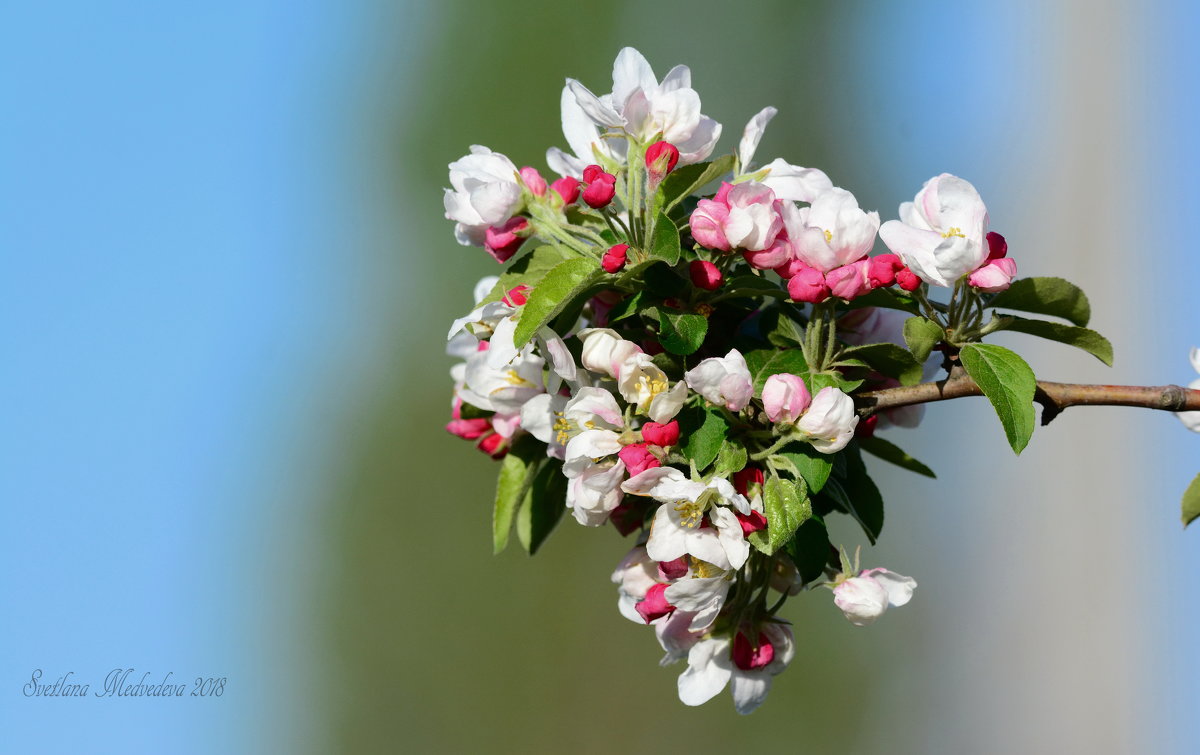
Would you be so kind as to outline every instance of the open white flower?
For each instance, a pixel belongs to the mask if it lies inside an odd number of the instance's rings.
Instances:
[[[620,504],[623,495],[620,485],[626,474],[625,465],[620,461],[607,461],[590,465],[569,480],[566,504],[572,511],[573,515],[578,522],[586,526],[600,526],[606,522],[610,513]]]
[[[988,216],[986,208],[975,187],[965,180],[949,174],[942,174],[927,181],[912,202],[904,202],[899,209],[900,220],[889,220],[879,228],[880,239],[920,278],[931,285],[950,287],[961,277],[977,269],[987,261],[989,250],[987,239]]]
[[[455,221],[455,237],[461,245],[484,246],[486,228],[504,223],[516,213],[521,204],[521,188],[516,179],[517,168],[506,156],[479,145],[472,145],[469,154],[449,165],[449,177],[453,188],[444,191],[445,218]]]
[[[878,212],[863,212],[852,193],[840,188],[833,187],[818,195],[809,207],[798,208],[793,204],[785,204],[782,215],[795,258],[824,273],[856,261],[867,255],[873,246],[880,223]]]
[[[734,577],[733,572],[721,569],[692,558],[693,565],[689,576],[679,580],[666,588],[665,599],[678,610],[693,614],[688,629],[695,632],[704,631],[712,625],[723,607]]]
[[[612,92],[599,97],[575,79],[568,79],[561,100],[563,131],[574,156],[553,148],[547,153],[547,162],[551,168],[562,175],[580,176],[584,166],[604,158],[620,163],[625,161],[625,144],[623,140],[601,138],[607,130],[623,130],[643,144],[656,137],[673,144],[680,152],[679,165],[701,162],[709,157],[721,133],[721,125],[701,113],[700,97],[691,87],[690,68],[677,65],[659,82],[648,62],[637,50],[627,47],[620,51],[614,63]]]
[[[832,454],[842,450],[852,438],[859,419],[855,412],[853,399],[835,387],[825,387],[816,394],[807,410],[796,424],[796,430],[821,453]]]
[[[641,352],[630,355],[618,368],[618,389],[625,401],[636,405],[636,412],[649,416],[652,421],[659,423],[667,423],[679,412],[687,398],[687,387],[681,380],[672,388],[666,375],[653,361],[650,355]]]
[[[1177,415],[1186,427],[1193,432],[1200,432],[1200,411],[1179,412]],[[1191,364],[1196,371],[1200,374],[1200,349],[1193,347],[1190,353]],[[1188,387],[1192,390],[1200,390],[1200,377],[1190,383]]]
[[[467,359],[463,377],[465,385],[460,394],[463,400],[479,408],[505,414],[519,414],[523,405],[532,398],[544,392],[543,373],[544,360],[535,354],[532,346],[527,346],[510,362],[496,369],[488,363],[488,351],[478,351]]]
[[[652,497],[664,503],[655,514],[646,547],[649,555],[656,561],[672,561],[687,554],[723,570],[742,567],[749,555],[749,547],[734,511],[749,515],[751,504],[724,478],[714,478],[707,483],[691,480],[680,471],[670,467],[655,467],[630,478],[621,487],[627,493]]]
[[[688,654],[688,668],[678,679],[679,698],[685,705],[696,706],[711,700],[729,683],[738,714],[749,714],[766,699],[773,677],[785,669],[794,656],[794,643],[790,629],[786,625],[772,622],[760,626],[757,644],[751,642],[743,631],[733,637],[715,636],[699,640],[691,648]]]
[[[570,478],[576,477],[605,458],[619,452],[622,447],[621,434],[625,430],[624,417],[612,394],[600,387],[585,387],[580,389],[574,397],[563,406],[562,414],[555,421],[556,440],[565,443],[563,473]]]

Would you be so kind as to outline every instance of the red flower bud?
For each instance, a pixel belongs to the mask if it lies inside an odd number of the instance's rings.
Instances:
[[[986,237],[989,247],[989,254],[987,260],[989,262],[993,260],[1006,257],[1008,248],[1006,240],[1001,234],[994,232],[988,232]]]
[[[658,583],[651,587],[647,592],[645,597],[635,605],[635,609],[643,618],[647,624],[674,611],[675,607],[669,604],[665,597],[666,584]]]
[[[689,271],[692,282],[696,287],[710,291],[717,290],[723,281],[723,276],[717,266],[711,262],[700,260],[696,260],[689,263]]]
[[[774,646],[763,632],[759,633],[757,646],[753,645],[747,636],[739,631],[734,639],[732,651],[732,660],[738,668],[745,670],[752,670],[764,668],[771,663],[774,658]]]
[[[810,267],[806,267],[795,274],[788,282],[788,292],[792,299],[803,302],[818,303],[826,300],[830,294],[830,289],[820,271]]]
[[[921,279],[908,268],[906,267],[896,272],[896,283],[903,290],[911,292],[920,287],[921,283]]]
[[[763,470],[757,467],[749,466],[734,474],[733,479],[734,486],[738,493],[744,496],[750,497],[754,491],[751,487],[756,485],[761,488],[765,481],[765,476]]]
[[[609,248],[602,257],[601,263],[604,270],[611,274],[615,274],[625,267],[627,259],[627,254],[629,246],[626,244],[616,244]]]
[[[685,555],[673,560],[658,563],[658,569],[660,577],[665,580],[673,580],[681,578],[686,575],[689,569],[689,562]]]
[[[752,511],[747,516],[734,511],[735,516],[738,520],[744,535],[748,535],[754,532],[766,529],[768,523],[766,517],[761,513],[756,511]]]
[[[504,304],[512,307],[523,306],[527,301],[527,293],[531,290],[529,286],[522,284],[508,290],[502,299]]]
[[[645,443],[624,446],[617,454],[626,467],[631,478],[649,469],[661,466],[661,462],[648,449]]]
[[[501,263],[505,262],[513,256],[524,242],[527,235],[522,233],[529,227],[528,221],[522,217],[514,217],[499,226],[493,226],[486,229],[485,234],[485,250]]]
[[[903,263],[897,255],[889,253],[870,258],[868,270],[868,280],[873,288],[893,286],[896,279],[896,272],[904,268]]]
[[[564,205],[571,205],[577,201],[580,193],[579,185],[579,181],[572,177],[564,177],[553,182],[550,187],[554,191],[562,198]]]
[[[584,202],[594,209],[599,209],[608,205],[612,200],[615,194],[615,176],[605,172],[598,166],[592,165],[585,169],[584,176],[587,185],[582,194]]]
[[[479,438],[491,430],[491,422],[487,419],[482,418],[470,419],[463,419],[457,418],[446,424],[446,430],[452,434],[467,440],[474,440]]]
[[[653,422],[646,422],[641,428],[642,436],[646,443],[662,447],[669,447],[674,445],[679,441],[680,435],[679,423],[675,419],[665,424],[661,424]]]
[[[660,181],[675,168],[679,159],[679,150],[673,145],[665,141],[658,141],[648,148],[645,157],[645,163],[652,182],[656,183]]]
[[[870,438],[874,435],[879,419],[878,414],[873,414],[859,422],[855,428],[855,436],[859,438]]]
[[[481,439],[478,444],[479,449],[490,456],[494,459],[501,459],[508,453],[508,447],[505,438],[497,433],[492,432]]]

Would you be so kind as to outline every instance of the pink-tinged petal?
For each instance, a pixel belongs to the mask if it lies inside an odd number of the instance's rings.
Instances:
[[[622,108],[631,94],[637,89],[650,90],[658,87],[658,82],[649,63],[641,53],[632,47],[625,47],[618,54],[614,62],[612,77],[613,81],[612,99],[618,108]]]
[[[722,125],[710,118],[701,115],[698,123],[689,137],[675,143],[680,152],[680,165],[688,165],[706,160],[712,153],[722,132]]]
[[[867,293],[872,289],[868,278],[869,260],[860,260],[860,261],[837,268],[827,273],[825,277],[830,289],[831,295],[849,301]]]
[[[890,571],[884,568],[875,568],[863,571],[861,576],[873,579],[882,586],[887,595],[889,605],[893,607],[903,606],[910,601],[917,586],[916,580]]]
[[[724,224],[728,217],[728,207],[712,200],[700,200],[689,221],[691,234],[696,242],[705,248],[728,252],[732,249],[723,231]]]
[[[691,649],[688,656],[688,669],[678,678],[678,691],[680,700],[686,705],[697,706],[709,701],[723,690],[732,675],[732,665],[729,654],[729,638],[710,638],[696,643]]]
[[[772,681],[771,675],[763,671],[749,672],[739,671],[732,673],[731,690],[736,711],[742,715],[748,715],[758,708],[765,700],[769,692]]]
[[[774,269],[786,264],[792,252],[791,243],[780,234],[772,245],[765,249],[757,251],[748,250],[743,252],[744,259],[753,267],[760,270]]]
[[[642,618],[646,624],[668,615],[675,610],[675,606],[669,604],[664,596],[667,585],[659,583],[655,585],[648,590],[644,598],[636,604],[635,609]]]
[[[681,482],[688,479],[681,471],[671,467],[659,467],[649,469],[637,475],[633,476],[622,485],[624,492],[635,495],[650,496],[657,487],[665,482]],[[656,559],[660,560],[671,560],[669,559]]]
[[[581,424],[593,422],[597,419],[608,425],[608,429],[616,430],[624,427],[624,420],[623,415],[613,395],[603,388],[591,386],[586,386],[579,389],[574,397],[566,403],[563,409],[564,415],[579,419]]]
[[[890,250],[897,255],[916,275],[929,284],[946,287],[953,285],[954,280],[947,280],[939,269],[938,260],[934,253],[943,240],[940,234],[936,232],[917,228],[899,221],[887,221],[879,228],[879,237]]]
[[[851,623],[857,626],[866,626],[877,620],[888,608],[888,592],[878,581],[869,577],[852,577],[833,588],[835,605],[840,609]]]
[[[972,286],[988,293],[998,293],[1007,289],[1016,276],[1017,268],[1016,262],[1011,258],[998,258],[974,271],[968,278],[968,283]]]
[[[576,102],[586,115],[596,124],[610,128],[620,128],[626,125],[625,118],[609,105],[605,103],[582,84],[574,79],[567,79],[567,84]]]
[[[765,166],[769,172],[760,182],[771,188],[778,199],[799,202],[811,202],[823,192],[833,187],[832,182],[825,173],[817,169],[794,166],[781,159],[776,159]]]
[[[825,277],[819,270],[806,266],[796,272],[788,281],[788,293],[792,299],[800,302],[817,303],[825,301],[830,296],[830,290],[826,282]]]
[[[764,386],[762,396],[767,417],[772,422],[795,423],[808,408],[811,402],[810,394],[802,378],[793,374],[781,373],[769,377]]]
[[[690,569],[690,565],[686,557],[681,557],[671,561],[657,563],[658,571],[660,578],[665,581],[677,580],[685,576]]]
[[[631,444],[623,447],[618,453],[619,458],[624,462],[631,476],[635,476],[649,469],[660,467],[661,463],[658,458],[651,454],[645,444]]]

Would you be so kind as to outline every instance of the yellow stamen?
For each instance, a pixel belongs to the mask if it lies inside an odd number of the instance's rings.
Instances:
[[[531,382],[523,378],[513,369],[509,369],[505,371],[505,380],[510,384],[516,386],[535,388],[537,387]]]
[[[700,578],[713,578],[721,575],[723,570],[708,562],[689,556],[689,560],[691,567],[693,577]]]
[[[942,235],[943,238],[957,237],[962,238],[966,238],[962,231],[959,227],[951,227],[944,233]]]
[[[833,236],[832,231],[828,230],[824,230],[824,236],[827,243],[831,242]]]
[[[689,528],[695,528],[699,526],[703,517],[704,510],[704,506],[695,502],[688,500],[680,500],[675,503],[674,510],[680,513],[680,522],[681,526]]]

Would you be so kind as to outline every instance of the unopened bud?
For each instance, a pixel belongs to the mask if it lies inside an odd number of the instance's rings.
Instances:
[[[921,284],[921,279],[913,272],[909,268],[905,268],[896,272],[896,282],[899,287],[904,290],[910,292],[917,290]]]
[[[646,150],[645,161],[648,173],[652,184],[656,185],[660,181],[675,168],[680,156],[679,150],[669,142],[663,141],[657,141]]]
[[[682,556],[678,558],[670,561],[658,562],[658,569],[660,577],[664,580],[674,580],[679,579],[685,576],[690,568],[687,556]]]
[[[674,446],[679,441],[680,435],[679,421],[673,420],[665,424],[661,424],[653,422],[647,422],[641,426],[642,436],[646,443],[657,446],[664,447]]]
[[[625,465],[631,478],[647,470],[661,466],[661,462],[648,449],[645,443],[625,445],[617,454]]]
[[[615,194],[615,176],[605,172],[598,165],[591,165],[584,169],[584,178],[587,185],[582,194],[584,202],[594,209],[599,209],[608,205],[612,200]]]
[[[723,275],[714,263],[696,259],[689,264],[689,271],[692,282],[698,288],[710,291],[717,290],[723,281]]]
[[[522,180],[531,193],[540,198],[546,194],[547,185],[544,179],[536,169],[529,166],[524,166],[519,172]]]
[[[897,255],[888,253],[871,258],[868,267],[868,281],[873,288],[888,287],[894,284],[896,280],[896,272],[904,267],[903,263]]]
[[[601,263],[602,267],[607,273],[614,274],[618,272],[626,266],[627,256],[629,246],[626,244],[616,244],[609,248],[602,257]]]
[[[485,250],[499,262],[503,263],[512,257],[519,249],[527,237],[528,221],[522,217],[514,217],[499,226],[491,226],[485,230]]]
[[[494,459],[501,459],[507,454],[508,450],[506,439],[498,433],[494,432],[483,437],[478,444],[479,449],[490,456]]]
[[[820,271],[810,267],[806,267],[788,280],[788,291],[791,298],[797,301],[812,303],[824,302],[830,295],[830,288],[826,283],[825,278]]]
[[[752,510],[750,513],[745,515],[738,512],[734,512],[735,516],[739,522],[744,536],[754,532],[766,529],[768,525],[768,521],[762,513]]]
[[[657,583],[647,591],[645,598],[635,605],[635,609],[647,624],[674,611],[675,607],[669,604],[665,597],[666,583]]]
[[[774,658],[774,649],[773,645],[766,635],[761,630],[758,634],[757,644],[752,643],[744,633],[739,631],[734,639],[732,650],[732,660],[738,668],[749,671],[763,668],[770,664]]]
[[[1006,257],[1008,248],[1006,240],[1001,234],[994,232],[988,232],[986,237],[989,247],[989,254],[987,258],[989,262],[994,260]]]
[[[527,301],[527,293],[531,290],[529,286],[522,284],[507,291],[502,299],[503,303],[511,307],[523,306]]]
[[[573,177],[564,177],[553,182],[549,187],[561,197],[564,205],[571,205],[577,201],[580,193],[579,185],[579,181]]]

